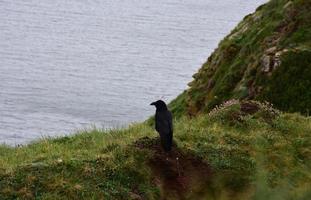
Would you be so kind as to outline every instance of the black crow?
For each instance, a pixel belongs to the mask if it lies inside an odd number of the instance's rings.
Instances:
[[[153,105],[156,107],[155,122],[155,128],[157,132],[158,132],[160,136],[161,144],[163,148],[166,152],[170,152],[172,146],[173,132],[172,113],[168,110],[166,105],[164,101],[160,100],[157,101],[152,103],[149,105]]]

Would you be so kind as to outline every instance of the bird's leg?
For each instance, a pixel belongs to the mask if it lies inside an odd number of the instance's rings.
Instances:
[[[178,175],[181,176],[179,164],[179,159],[180,158],[176,157],[176,163],[177,167]]]
[[[167,162],[169,159],[169,152],[165,152]]]

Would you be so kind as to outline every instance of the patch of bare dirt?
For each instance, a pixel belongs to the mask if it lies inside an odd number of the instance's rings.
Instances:
[[[152,155],[148,163],[151,168],[154,175],[154,181],[157,186],[161,188],[161,200],[178,199],[182,200],[187,199],[205,199],[208,191],[208,186],[211,180],[211,168],[205,163],[200,159],[193,155],[189,153],[184,153],[178,149],[176,145],[173,145],[172,151],[169,153],[164,152],[161,147],[159,138],[152,139],[147,137],[145,137],[135,142],[134,146],[141,149],[147,149],[152,151]]]

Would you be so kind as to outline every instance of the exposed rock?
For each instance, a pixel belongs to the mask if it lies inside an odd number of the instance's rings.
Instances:
[[[288,9],[293,7],[293,2],[292,1],[288,1],[283,7],[284,9]]]
[[[208,82],[207,89],[210,89],[214,86],[215,82],[213,79],[210,79]]]
[[[272,47],[266,50],[266,54],[271,55],[275,53],[277,49],[277,47],[275,46],[273,47]]]
[[[37,168],[42,168],[50,166],[46,163],[42,162],[34,162],[36,163],[31,163],[29,166]]]
[[[133,200],[142,200],[142,197],[139,195],[132,192],[130,192],[129,195],[130,195],[130,199]]]
[[[248,88],[247,86],[248,90],[248,95],[247,99],[253,99],[254,98],[256,94],[256,90],[254,86],[254,81],[252,80],[251,79],[248,83]]]
[[[262,65],[262,69],[261,71],[268,74],[270,76],[275,69],[281,65],[281,58],[282,54],[288,51],[288,49],[285,49],[275,52],[277,49],[276,47],[272,47],[265,51],[267,53],[265,54],[270,54],[268,55],[264,55],[261,60]]]
[[[255,22],[259,21],[262,17],[262,13],[260,12],[256,12],[258,13],[254,13],[252,16],[254,21]]]
[[[276,53],[274,57],[273,62],[274,63],[273,66],[273,70],[274,70],[279,66],[281,65],[281,58],[280,58],[282,54],[282,51],[280,51]]]
[[[238,30],[239,31],[237,31],[231,35],[229,36],[229,40],[235,39],[234,38],[239,36],[245,32],[248,31],[249,27],[250,26],[246,23],[245,23],[242,25],[241,26]]]
[[[261,60],[262,65],[262,69],[261,71],[265,73],[271,72],[270,71],[271,61],[271,57],[267,55],[264,55]]]
[[[281,65],[281,58],[282,54],[288,52],[288,49],[283,49],[283,50],[276,52],[273,59],[273,70],[274,70],[279,66]]]
[[[283,52],[282,51],[278,51],[275,55],[275,57],[280,57],[281,56]]]

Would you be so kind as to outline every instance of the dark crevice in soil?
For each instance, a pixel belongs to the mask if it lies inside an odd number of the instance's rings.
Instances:
[[[171,152],[167,153],[163,151],[161,147],[159,138],[152,138],[144,137],[135,142],[134,145],[137,148],[142,149],[146,149],[151,150],[152,154],[148,162],[149,165],[152,170],[154,178],[154,183],[160,188],[161,192],[161,200],[178,199],[206,199],[208,192],[212,176],[211,169],[208,164],[204,163],[201,159],[190,153],[184,153],[174,144]]]

